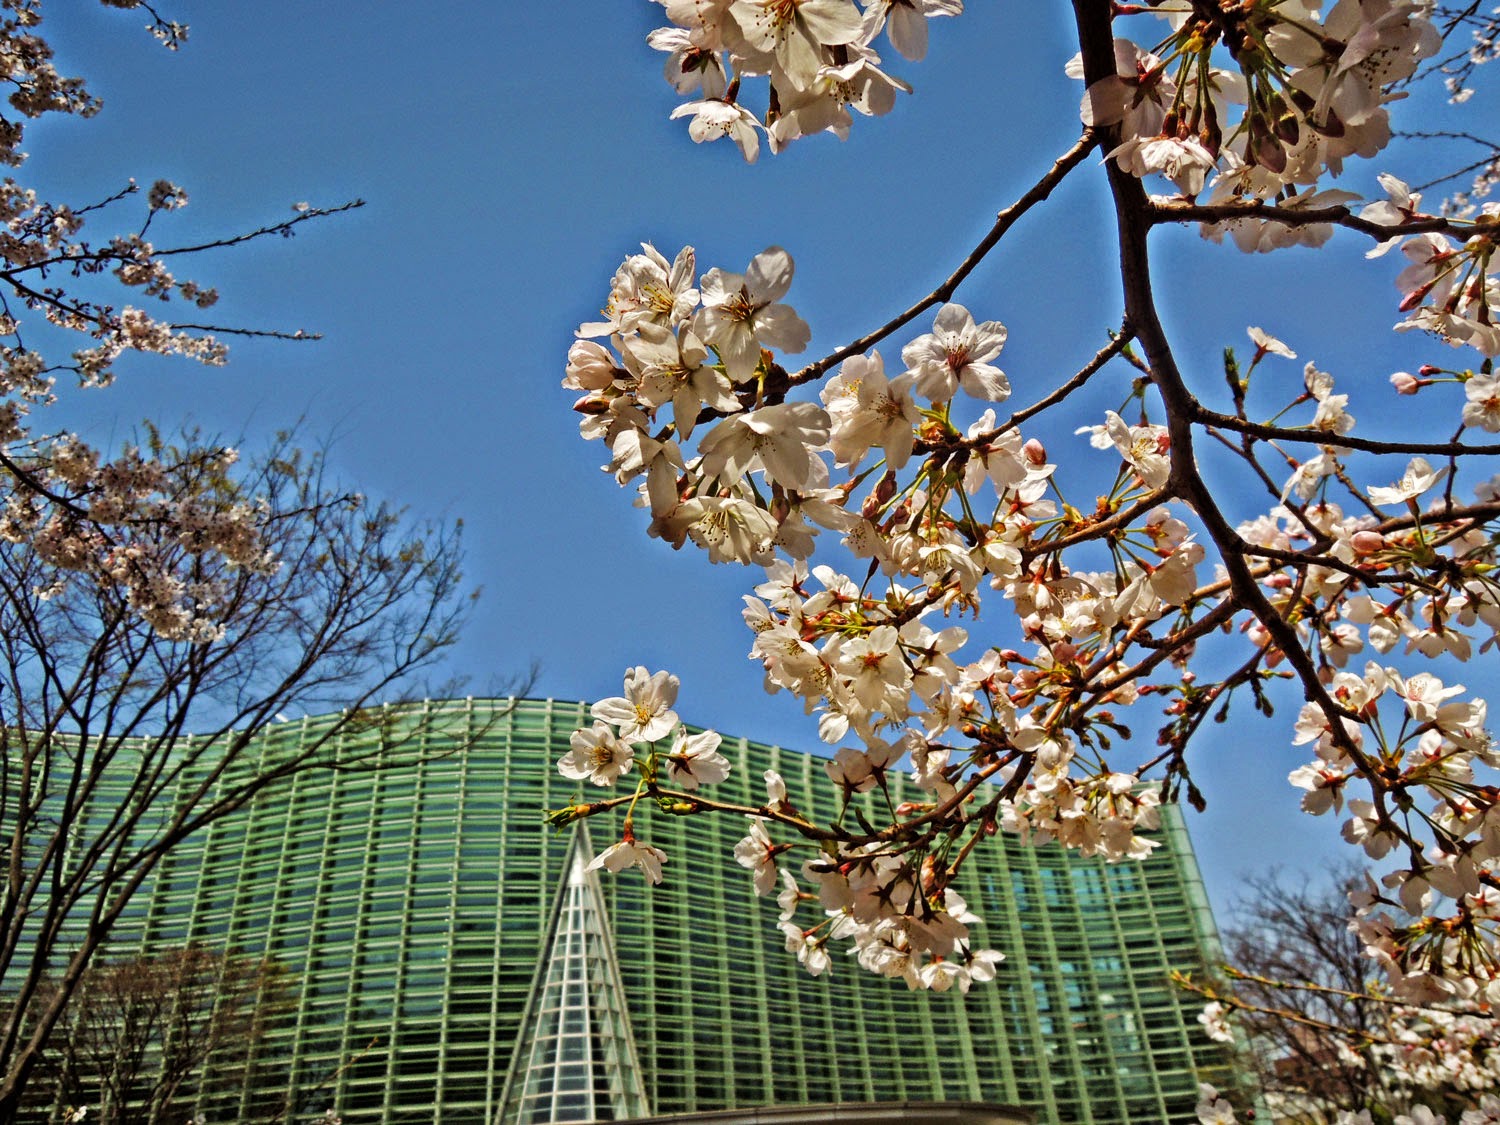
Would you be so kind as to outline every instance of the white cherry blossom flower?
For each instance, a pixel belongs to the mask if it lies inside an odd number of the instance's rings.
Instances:
[[[730,772],[730,763],[718,750],[722,740],[718,732],[708,731],[693,735],[681,730],[666,760],[672,781],[686,790],[695,790],[701,786],[724,780]]]
[[[853,120],[851,110],[866,116],[882,116],[894,108],[897,92],[912,92],[908,84],[887,74],[878,67],[879,58],[868,48],[850,44],[839,48],[842,54],[849,56],[848,61],[821,67],[805,88],[787,90],[779,98],[779,114],[768,130],[773,152],[779,152],[795,139],[826,131],[846,140]]]
[[[854,469],[871,447],[881,447],[892,470],[904,467],[915,445],[915,428],[922,419],[912,395],[915,376],[909,373],[887,380],[880,353],[873,352],[866,356],[854,356],[845,361],[838,374],[824,386],[821,396],[831,418],[830,447],[839,463]]]
[[[636,378],[635,398],[645,407],[656,408],[671,404],[676,434],[685,441],[695,428],[699,411],[704,407],[727,414],[738,411],[740,406],[726,377],[709,363],[709,350],[694,332],[685,328],[675,332],[643,329],[640,334],[621,341],[620,350],[628,372]]]
[[[684,247],[671,264],[650,243],[642,243],[642,253],[627,257],[612,278],[609,301],[604,310],[605,321],[582,324],[577,331],[578,337],[589,338],[636,331],[642,324],[676,325],[686,319],[698,303],[698,290],[693,287],[695,253],[692,247]]]
[[[826,471],[814,451],[827,444],[830,430],[830,415],[815,403],[797,402],[766,406],[750,412],[735,415],[720,422],[700,440],[699,449],[703,455],[700,469],[706,479],[718,479],[730,487],[755,468],[764,471],[767,479],[797,490],[808,488],[820,473],[826,478]]]
[[[600,700],[592,706],[591,713],[595,719],[618,727],[620,740],[624,742],[652,742],[665,736],[677,726],[679,719],[672,707],[678,693],[679,679],[666,671],[650,673],[641,665],[626,671],[624,682],[625,696]]]
[[[1500,375],[1474,374],[1464,384],[1466,400],[1462,415],[1464,424],[1468,426],[1476,426],[1490,433],[1500,433]]]
[[[1447,475],[1447,469],[1434,469],[1425,458],[1415,457],[1409,463],[1401,479],[1389,487],[1374,486],[1367,489],[1370,501],[1377,506],[1389,506],[1411,501],[1426,492]]]
[[[639,867],[647,880],[654,885],[662,883],[662,865],[667,862],[667,854],[662,850],[637,840],[632,835],[613,845],[595,857],[587,866],[588,870],[606,869],[614,874],[633,866]]]
[[[776,67],[792,86],[800,88],[810,82],[823,62],[825,48],[858,41],[862,31],[861,15],[852,0],[734,0],[729,10],[749,45],[756,50],[774,56]]]
[[[749,818],[750,826],[749,834],[737,843],[733,853],[737,863],[751,871],[756,894],[764,896],[774,888],[778,878],[775,858],[782,849],[771,840],[765,828],[765,820],[758,818]]]
[[[832,961],[826,949],[828,934],[819,934],[815,931],[805,931],[790,921],[783,921],[778,924],[785,937],[785,945],[788,952],[795,952],[798,959],[812,976],[818,976],[831,970]]]
[[[1162,487],[1170,475],[1169,442],[1166,427],[1143,423],[1133,427],[1127,425],[1119,415],[1111,411],[1106,414],[1105,434],[1127,463],[1134,468],[1146,487],[1154,489]]]
[[[976,325],[968,309],[950,302],[940,309],[934,321],[934,331],[910,342],[902,349],[902,359],[915,379],[914,390],[919,394],[935,402],[950,400],[960,385],[971,395],[982,400],[1001,401],[1010,396],[1010,384],[1002,371],[987,362],[999,354],[1007,338],[1007,329],[995,320]]]
[[[1114,159],[1121,168],[1140,178],[1158,173],[1174,184],[1184,196],[1195,196],[1202,190],[1207,174],[1216,167],[1218,157],[1195,137],[1150,136],[1129,138],[1108,153],[1105,159]]]
[[[693,497],[682,503],[669,515],[653,524],[653,530],[677,546],[681,545],[684,535],[708,552],[711,563],[731,562],[767,565],[775,558],[771,547],[778,529],[773,518],[760,507],[740,497]]]
[[[1203,1025],[1210,1039],[1220,1042],[1233,1042],[1233,1032],[1226,1020],[1227,1010],[1221,1002],[1211,1000],[1204,1008],[1198,1017],[1198,1022]],[[1210,1086],[1201,1090],[1204,1100],[1216,1100],[1216,1093]]]
[[[647,37],[647,43],[654,49],[668,53],[663,75],[679,94],[688,94],[699,90],[705,98],[718,99],[726,92],[728,80],[719,50],[711,44],[712,40],[702,32],[683,27],[667,27],[652,31]]]
[[[959,15],[963,10],[963,0],[872,0],[866,7],[863,18],[862,42],[871,42],[883,24],[890,42],[897,52],[910,61],[919,61],[925,58],[928,41],[927,20],[934,17]]]
[[[716,348],[732,382],[743,383],[751,377],[760,361],[761,348],[767,347],[794,354],[803,350],[811,337],[809,328],[789,306],[779,303],[790,288],[794,270],[792,258],[783,248],[773,246],[756,255],[744,276],[712,268],[701,280],[703,333],[707,341]]]
[[[1122,138],[1160,135],[1166,117],[1167,107],[1174,101],[1177,90],[1160,59],[1125,38],[1115,38],[1114,45],[1116,73],[1090,85],[1082,101],[1080,116],[1085,125],[1096,126],[1119,125]],[[1070,77],[1082,79],[1083,75],[1082,56],[1075,56],[1064,69]]]
[[[1234,1110],[1228,1101],[1220,1097],[1214,1086],[1204,1083],[1199,1086],[1200,1099],[1195,1110],[1200,1125],[1236,1125],[1237,1119]],[[1212,1038],[1220,1038],[1216,1033],[1217,1025],[1222,1024],[1222,1010],[1213,1014],[1213,1025],[1199,1017]],[[1204,1016],[1208,1014],[1209,1009],[1205,1008]]]
[[[597,786],[613,785],[634,763],[633,752],[629,745],[619,740],[611,729],[602,722],[596,722],[591,729],[574,731],[570,738],[570,751],[559,760],[558,769],[563,776],[578,780],[587,779]]]
[[[763,128],[755,115],[737,103],[715,97],[687,102],[675,108],[670,115],[672,119],[690,116],[689,135],[697,144],[728,137],[735,143],[747,163],[755,163],[759,154],[759,131]]]
[[[1251,362],[1256,362],[1266,354],[1273,354],[1292,359],[1297,358],[1297,354],[1287,345],[1277,338],[1267,333],[1261,328],[1252,326],[1247,328],[1247,333],[1256,349]]]

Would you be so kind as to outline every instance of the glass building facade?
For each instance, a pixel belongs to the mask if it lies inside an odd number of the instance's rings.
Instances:
[[[291,972],[297,999],[259,1049],[293,1100],[295,1120],[334,1106],[347,1125],[409,1121],[509,1125],[513,1122],[605,1120],[772,1105],[913,1100],[1021,1105],[1043,1122],[1192,1122],[1198,1082],[1231,1083],[1231,1060],[1195,1023],[1201,1003],[1168,980],[1172,969],[1200,974],[1217,954],[1211,917],[1178,810],[1164,808],[1159,847],[1149,860],[1111,865],[997,837],[957,887],[984,922],[975,940],[1006,952],[997,983],[945,994],[918,993],[837,960],[832,974],[812,979],[783,948],[774,899],[758,899],[729,854],[746,827],[737,817],[638,814],[638,832],[669,854],[664,885],[652,888],[634,871],[602,878],[586,869],[590,833],[600,849],[618,838],[609,815],[559,832],[544,824],[542,810],[566,805],[580,790],[555,770],[573,729],[590,721],[584,703],[467,700],[410,705],[391,721],[422,725],[423,759],[402,769],[308,773],[176,849],[114,935],[113,958],[189,942],[273,957]],[[836,812],[819,758],[726,736],[721,750],[735,767],[717,795],[751,805],[763,801],[763,771],[776,768],[798,807],[826,818]],[[310,718],[268,730],[268,750],[305,738],[325,720]],[[234,1119],[235,1106],[215,1106],[210,1120]]]

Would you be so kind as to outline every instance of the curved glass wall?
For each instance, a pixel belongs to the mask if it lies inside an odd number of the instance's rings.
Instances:
[[[579,789],[554,768],[588,709],[581,703],[470,700],[419,704],[391,714],[395,724],[425,721],[425,759],[401,770],[310,773],[177,849],[113,940],[113,956],[192,941],[277,958],[299,984],[296,1005],[261,1049],[284,1076],[298,1117],[335,1106],[346,1123],[583,1120],[800,1103],[918,1100],[1012,1104],[1031,1108],[1042,1122],[1191,1122],[1198,1081],[1229,1083],[1228,1058],[1195,1023],[1200,1004],[1168,981],[1170,970],[1198,972],[1216,956],[1212,922],[1177,810],[1163,809],[1162,845],[1147,862],[1109,865],[999,837],[957,887],[985,922],[976,938],[1007,953],[997,984],[933,996],[837,962],[830,977],[810,978],[783,949],[774,899],[757,899],[729,853],[745,829],[737,818],[641,816],[641,835],[669,853],[665,884],[652,888],[636,873],[585,879],[573,857],[574,829],[558,833],[543,824],[542,809],[563,806]],[[758,804],[766,768],[779,770],[799,807],[828,817],[834,799],[818,758],[727,736],[721,749],[735,769],[718,790],[727,799]],[[291,746],[326,719],[278,724],[266,736],[268,753]],[[589,825],[599,848],[613,841],[607,817]],[[235,1119],[236,1107],[218,1106],[209,1120]]]

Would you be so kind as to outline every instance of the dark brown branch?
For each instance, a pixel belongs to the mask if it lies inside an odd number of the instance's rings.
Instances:
[[[1465,455],[1500,456],[1500,444],[1468,444],[1460,442],[1412,442],[1384,441],[1340,435],[1321,430],[1280,427],[1250,421],[1209,409],[1195,399],[1192,405],[1193,420],[1211,426],[1265,439],[1295,441],[1382,454],[1411,454],[1447,457]]]
[[[1049,196],[1051,192],[1099,144],[1092,131],[1086,131],[1031,189],[998,214],[995,224],[950,276],[928,295],[881,327],[819,360],[802,368],[790,377],[790,384],[796,385],[814,380],[843,360],[861,354],[932,306],[949,300],[959,286],[1023,214]]]
[[[1248,200],[1207,205],[1175,201],[1147,203],[1143,212],[1143,221],[1150,226],[1168,223],[1195,222],[1211,223],[1253,218],[1277,222],[1292,227],[1320,224],[1336,225],[1363,233],[1382,241],[1422,233],[1445,233],[1465,240],[1479,231],[1473,223],[1438,217],[1425,217],[1394,225],[1376,223],[1359,217],[1346,206],[1311,208],[1290,208]]]

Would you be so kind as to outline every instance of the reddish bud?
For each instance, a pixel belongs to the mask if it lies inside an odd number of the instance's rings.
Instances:
[[[1023,455],[1029,464],[1036,466],[1040,466],[1046,463],[1046,449],[1042,442],[1034,438],[1025,442],[1022,449]]]
[[[1436,281],[1430,281],[1407,293],[1398,306],[1399,311],[1408,312],[1417,307],[1429,295]]]
[[[582,414],[591,415],[604,414],[608,409],[608,402],[590,395],[578,399],[573,406],[573,410]]]

